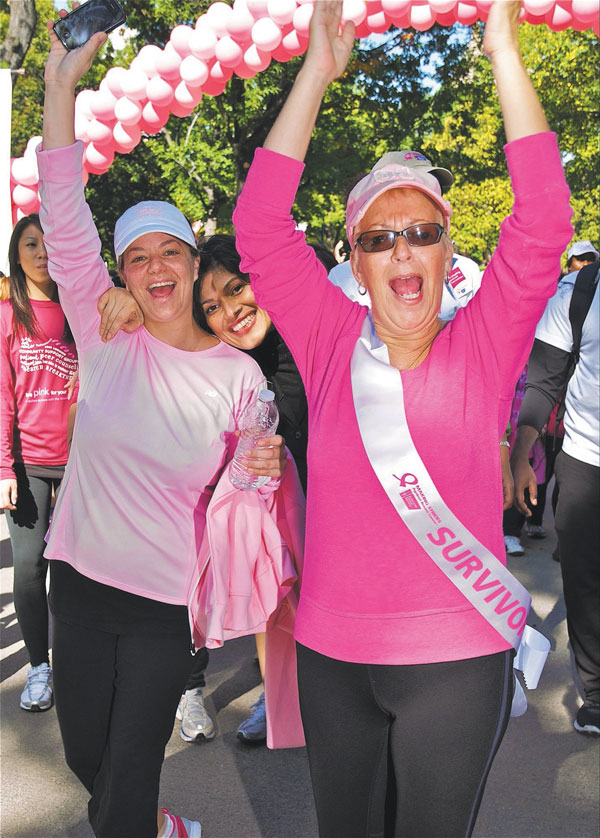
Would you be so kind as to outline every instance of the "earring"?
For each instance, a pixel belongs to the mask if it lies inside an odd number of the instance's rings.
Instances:
[[[358,293],[363,296],[366,295],[367,291],[362,285],[358,284]]]

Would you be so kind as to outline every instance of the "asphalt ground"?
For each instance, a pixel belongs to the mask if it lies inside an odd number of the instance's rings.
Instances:
[[[600,834],[600,740],[575,733],[572,724],[580,699],[568,644],[559,565],[550,557],[556,542],[549,512],[546,521],[549,537],[538,542],[522,537],[526,555],[509,559],[510,568],[533,595],[533,610],[529,621],[551,639],[552,649],[537,690],[528,692],[529,709],[523,718],[512,719],[491,773],[474,835],[478,838],[576,838],[597,838]],[[270,751],[264,746],[246,746],[237,739],[235,731],[262,690],[252,637],[229,642],[225,647],[212,653],[207,675],[207,706],[217,723],[218,733],[213,741],[190,745],[182,742],[176,725],[168,746],[162,775],[161,803],[172,811],[202,821],[204,838],[316,838],[317,830],[305,749]],[[87,820],[87,794],[65,765],[55,711],[33,714],[19,709],[19,698],[26,676],[28,661],[14,612],[10,544],[4,515],[0,515],[0,613],[1,639],[0,708],[2,725],[0,834],[6,838],[90,838],[93,834]],[[460,777],[448,778],[449,783],[460,782]]]

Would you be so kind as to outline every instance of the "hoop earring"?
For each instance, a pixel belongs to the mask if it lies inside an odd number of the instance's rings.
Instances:
[[[363,296],[366,295],[367,291],[365,287],[359,284],[358,287],[358,293]]]

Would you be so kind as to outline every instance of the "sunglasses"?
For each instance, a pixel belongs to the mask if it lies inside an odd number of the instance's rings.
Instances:
[[[356,244],[360,246],[364,252],[368,253],[385,251],[394,248],[398,237],[403,237],[410,247],[423,247],[432,245],[439,242],[444,232],[444,227],[436,223],[424,223],[408,227],[401,231],[387,230],[376,230],[363,233],[358,237]]]

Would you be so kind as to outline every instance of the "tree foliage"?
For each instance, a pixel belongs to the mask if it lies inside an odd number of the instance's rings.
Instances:
[[[424,33],[398,29],[357,43],[347,73],[328,89],[310,149],[295,211],[298,220],[308,223],[308,235],[332,247],[344,234],[345,189],[355,175],[368,170],[382,153],[395,148],[419,149],[455,174],[455,184],[448,195],[454,206],[452,233],[458,249],[478,259],[496,242],[501,220],[509,212],[512,198],[503,153],[503,129],[488,60],[481,51],[482,25],[469,29],[435,27]],[[254,79],[243,81],[235,75],[219,97],[204,96],[194,113],[183,119],[172,117],[160,134],[146,137],[129,155],[118,155],[106,175],[90,177],[87,192],[109,258],[114,220],[129,204],[150,197],[173,201],[206,232],[231,230],[231,213],[256,147],[262,143],[286,96],[302,58],[283,63],[274,62]],[[525,59],[563,152],[575,210],[576,237],[598,241],[597,133],[598,69],[597,40],[591,32],[551,32],[545,27],[524,25],[520,33]],[[109,41],[81,85],[95,89],[111,65],[128,65],[145,42],[163,46],[174,24],[192,23],[210,4],[210,0],[127,0],[129,39],[119,51]],[[41,132],[44,62],[48,44],[44,21],[56,15],[49,0],[37,0],[38,22],[32,45],[24,60],[26,75],[15,82],[13,104],[13,155],[22,155],[27,139]],[[8,16],[0,11],[0,38],[6,33]]]

